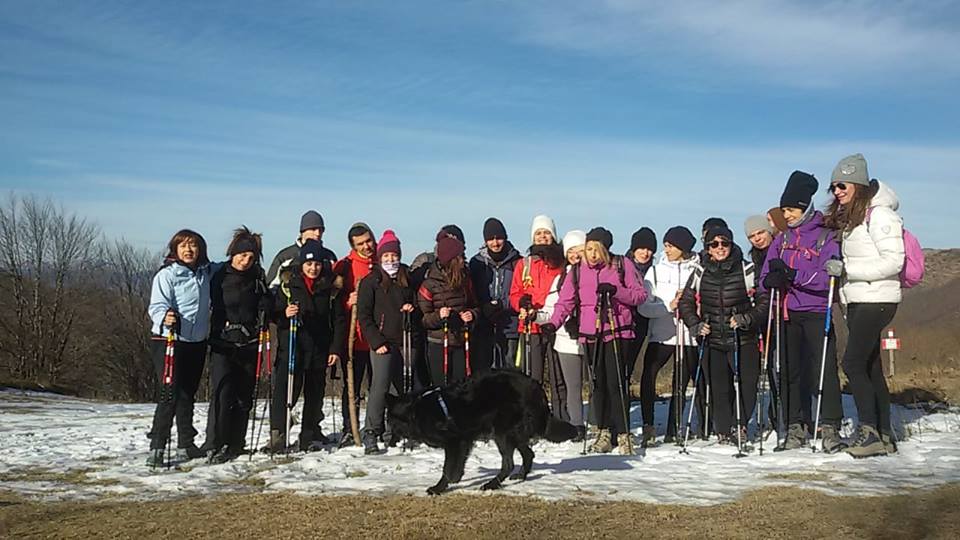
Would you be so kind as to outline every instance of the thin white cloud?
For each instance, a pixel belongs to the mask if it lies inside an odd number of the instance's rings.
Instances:
[[[761,77],[796,86],[854,86],[879,81],[895,82],[905,73],[912,73],[922,80],[956,76],[960,70],[960,33],[955,25],[943,25],[937,12],[950,9],[937,2],[891,2],[871,0],[852,2],[788,2],[781,0],[747,0],[724,2],[701,0],[666,2],[635,0],[603,0],[595,2],[553,1],[525,5],[529,25],[522,30],[528,39],[543,45],[594,54],[643,59],[645,66],[661,64],[661,69],[684,70],[684,58],[690,62],[690,71],[703,70],[704,59],[714,66],[699,74],[705,78],[718,75],[752,80]],[[723,72],[735,68],[736,74]]]

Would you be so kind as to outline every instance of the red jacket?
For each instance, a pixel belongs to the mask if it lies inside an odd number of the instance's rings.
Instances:
[[[343,277],[343,286],[340,298],[346,313],[350,313],[351,307],[347,303],[350,294],[357,291],[359,283],[363,278],[370,274],[373,267],[373,261],[362,257],[352,249],[347,256],[336,263],[334,267],[334,273]],[[354,350],[361,351],[369,351],[369,345],[361,333],[359,322],[355,325],[356,338],[354,344]],[[347,318],[349,326],[349,315]]]
[[[562,268],[551,268],[539,257],[524,257],[517,264],[514,270],[510,291],[510,303],[513,310],[520,312],[520,300],[523,295],[530,294],[532,298],[533,308],[542,309],[551,286],[556,277],[562,272]],[[539,333],[539,326],[534,323],[531,328],[532,333]],[[519,331],[524,331],[523,322],[519,321]],[[528,271],[525,266],[529,261],[530,266]]]

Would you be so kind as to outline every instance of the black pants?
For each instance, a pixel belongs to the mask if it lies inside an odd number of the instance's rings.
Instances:
[[[207,346],[205,341],[196,343],[182,342],[175,342],[174,351],[175,362],[172,393],[159,401],[156,408],[151,429],[147,436],[151,439],[150,449],[165,449],[175,416],[177,428],[177,448],[187,448],[191,446],[197,433],[193,426],[193,417],[195,397],[202,376],[206,354]],[[158,380],[162,382],[166,344],[164,339],[154,339],[151,343],[151,353]]]
[[[711,418],[716,432],[722,434],[730,434],[735,423],[737,413],[736,388],[734,384],[734,371],[735,359],[734,352],[711,348],[704,354],[709,355],[709,380],[711,388]],[[739,346],[740,403],[739,401],[740,426],[747,426],[756,404],[756,391],[760,368],[760,353],[756,344],[750,342]]]
[[[849,332],[848,343],[842,364],[857,406],[860,425],[873,425],[882,433],[891,434],[889,391],[882,370],[880,339],[883,330],[892,320],[897,310],[897,304],[886,303],[880,304],[852,303],[848,305],[847,322]]]
[[[641,377],[641,409],[644,426],[654,426],[655,402],[657,396],[656,387],[656,382],[659,371],[665,366],[666,362],[675,356],[676,346],[660,343],[649,343],[644,357],[643,370]],[[676,435],[676,415],[678,409],[682,412],[686,391],[690,381],[695,380],[698,363],[698,348],[694,346],[684,346],[683,363],[681,370],[681,387],[678,392],[672,389],[666,434],[671,435]],[[700,419],[703,419],[703,394],[702,390],[705,386],[702,373],[698,393],[697,405]],[[682,426],[686,418],[681,416],[680,422]]]
[[[542,334],[533,333],[529,335],[529,358],[527,354],[526,344],[527,334],[521,335],[517,346],[521,349],[514,357],[511,361],[515,363],[518,353],[521,360],[520,369],[529,375],[530,377],[539,382],[543,382],[545,368],[550,365],[551,361],[550,356],[555,356],[552,346],[552,342],[550,338]]]
[[[515,359],[517,341],[516,337],[508,338],[502,329],[485,326],[481,327],[475,326],[476,330],[471,333],[471,366],[473,371],[478,374],[494,369],[500,369],[512,367]]]
[[[302,392],[304,399],[301,421],[300,441],[306,444],[318,439],[320,435],[319,426],[323,418],[322,406],[325,393],[328,347],[315,347],[305,339],[296,344],[296,353],[293,375],[293,391],[290,406],[295,405]],[[289,334],[281,331],[278,335],[278,349],[272,375],[273,392],[270,419],[271,430],[281,433],[290,442],[288,428],[286,424],[288,402],[288,376],[289,372],[288,339]]]
[[[816,395],[819,387],[820,371],[824,342],[824,334],[825,314],[812,312],[791,312],[788,320],[783,323],[786,364],[783,397],[788,424],[803,424],[812,429],[814,425],[813,409],[816,405]],[[843,416],[840,385],[838,375],[835,337],[832,325],[826,343],[826,360],[824,369],[821,419],[821,423],[839,427]]]
[[[209,407],[204,449],[213,450],[227,446],[231,451],[238,452],[242,451],[254,398],[253,393],[256,380],[257,343],[240,348],[211,351],[210,387],[212,392]]]
[[[355,401],[353,406],[357,413],[358,423],[360,423],[361,418],[359,410],[361,401],[361,393],[364,377],[371,373],[370,366],[370,351],[363,351],[355,350],[353,362],[354,386]],[[348,359],[344,358],[341,364],[343,368],[342,378],[341,405],[342,419],[345,433],[350,430],[350,410],[347,373],[346,372]]]
[[[625,345],[625,356],[624,354],[626,375],[628,381],[632,380],[636,365],[640,360],[640,354],[643,348],[643,345],[646,340],[646,332],[648,324],[644,318],[644,324],[637,324],[636,337],[632,339],[624,341]]]
[[[435,386],[442,386],[460,381],[466,378],[465,352],[463,346],[448,346],[447,367],[446,373],[444,370],[444,348],[442,343],[428,342],[428,361],[431,383]]]
[[[627,390],[625,376],[625,369],[622,363],[623,342],[618,339],[605,342],[600,348],[599,357],[591,368],[595,381],[591,403],[591,407],[596,409],[597,426],[601,429],[609,429],[614,439],[620,434],[628,432],[629,414],[627,407]],[[586,348],[587,358],[592,361],[595,357],[597,343],[588,342]]]

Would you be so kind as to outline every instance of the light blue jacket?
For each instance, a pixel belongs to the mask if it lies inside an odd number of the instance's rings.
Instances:
[[[165,335],[168,330],[162,323],[167,311],[171,309],[177,313],[179,318],[179,327],[178,340],[186,342],[201,342],[207,339],[209,331],[210,309],[210,281],[213,274],[222,264],[209,264],[201,267],[194,271],[178,262],[174,262],[158,271],[153,280],[148,314],[152,322],[152,334],[157,335]]]

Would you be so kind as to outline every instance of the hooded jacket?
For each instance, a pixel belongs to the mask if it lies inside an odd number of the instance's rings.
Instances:
[[[770,247],[760,275],[759,286],[762,291],[767,292],[762,282],[769,273],[769,261],[775,258],[779,258],[797,272],[793,284],[785,293],[787,311],[826,313],[829,288],[829,276],[824,269],[825,264],[829,259],[839,258],[840,248],[834,232],[826,229],[821,212],[815,210],[811,217],[795,228],[790,228],[784,233],[777,235]],[[821,237],[823,241],[822,247],[818,247]]]
[[[212,273],[220,269],[220,264],[208,264],[193,270],[179,262],[175,261],[160,269],[153,278],[148,313],[152,322],[151,330],[154,335],[165,335],[167,328],[162,325],[168,309],[175,311],[178,316],[177,340],[187,342],[201,342],[208,339],[210,311],[210,285]]]
[[[635,307],[645,301],[647,294],[633,265],[625,264],[623,270],[624,283],[620,282],[620,272],[614,264],[591,267],[584,258],[579,264],[578,268],[570,270],[579,272],[577,280],[568,275],[561,288],[550,322],[558,328],[574,310],[577,296],[579,296],[581,314],[579,323],[580,343],[585,343],[588,336],[596,336],[596,316],[598,308],[598,299],[597,288],[600,283],[607,283],[618,287],[612,299],[615,327],[611,328],[607,313],[601,314],[601,332],[604,342],[612,341],[615,337],[621,339],[634,339],[633,311]],[[575,291],[575,281],[579,282],[579,295]]]
[[[472,311],[475,322],[479,316],[479,311],[469,275],[465,275],[461,287],[455,289],[448,283],[437,261],[431,267],[425,279],[418,292],[418,304],[423,315],[422,322],[424,328],[427,332],[427,340],[434,343],[442,343],[444,335],[443,328],[444,321],[440,317],[439,310],[443,307],[451,308],[454,312],[447,318],[448,332],[448,345],[458,347],[463,345],[463,323],[458,313],[466,311]]]
[[[857,303],[899,303],[902,298],[899,276],[905,262],[905,252],[903,240],[903,222],[898,214],[899,202],[895,192],[883,182],[877,182],[877,191],[871,201],[868,219],[850,231],[842,233],[841,242],[842,254],[845,266],[845,274],[841,290],[841,301],[846,304]]]
[[[544,305],[554,279],[562,273],[563,267],[552,268],[541,258],[537,256],[527,256],[517,262],[513,273],[509,296],[510,306],[514,311],[519,312],[520,308],[520,301],[523,296],[529,294],[532,298],[532,304],[535,309],[541,309]],[[535,334],[539,333],[539,325],[533,324],[530,331]],[[517,329],[522,331],[522,323],[518,322]]]
[[[417,307],[416,289],[411,285],[404,287],[395,278],[391,278],[376,266],[371,273],[361,280],[358,292],[358,324],[370,347],[374,351],[386,344],[395,350],[400,351],[403,344],[404,318],[401,308],[405,303]],[[419,333],[421,313],[416,309],[410,315],[411,337],[413,348],[418,348],[422,338]],[[402,264],[400,272],[406,273],[409,279],[409,268]]]
[[[696,255],[674,262],[669,261],[666,255],[662,255],[659,261],[647,271],[644,281],[644,285],[648,293],[647,301],[638,308],[640,314],[650,319],[648,334],[650,341],[663,344],[677,345],[677,336],[676,311],[670,310],[670,304],[676,296],[677,292],[682,290],[698,267]],[[696,345],[694,338],[688,330],[684,335],[683,345]]]
[[[485,246],[469,262],[470,273],[477,299],[484,316],[481,324],[489,325],[509,339],[517,339],[518,313],[512,309],[510,301],[510,292],[513,280],[514,270],[521,258],[520,253],[508,241],[503,249],[507,251],[504,258],[498,262],[494,261]]]

